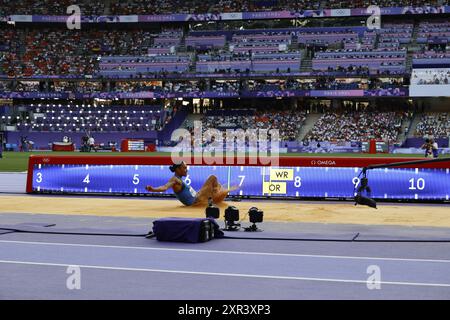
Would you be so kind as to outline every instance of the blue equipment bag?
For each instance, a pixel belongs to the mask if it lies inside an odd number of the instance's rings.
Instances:
[[[153,233],[158,241],[185,242],[193,243],[210,241],[215,238],[221,238],[225,234],[220,230],[219,226],[214,219],[204,218],[163,218],[153,222]]]

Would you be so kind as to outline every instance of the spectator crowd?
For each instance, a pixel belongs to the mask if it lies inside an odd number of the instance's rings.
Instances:
[[[366,141],[372,138],[382,140],[388,142],[397,142],[398,137],[401,132],[402,116],[396,112],[326,112],[320,118],[305,138],[306,141],[334,141],[338,142],[343,141]]]
[[[427,113],[423,114],[416,128],[415,135],[418,137],[427,137],[442,138],[446,138],[450,137],[450,113],[440,112],[442,113]]]
[[[377,5],[381,7],[418,6],[420,7],[426,5],[439,6],[443,3],[439,0],[433,0],[425,2],[420,0],[375,0],[370,2],[362,0],[353,1],[345,0],[333,0],[324,2],[317,0],[312,1],[302,0],[197,0],[154,0],[150,1],[144,0],[113,0],[109,1],[91,0],[81,0],[76,3],[80,6],[84,15],[104,15],[107,13],[115,15],[154,14],[185,13],[213,13],[267,11],[278,11],[287,10],[294,11],[326,9],[355,8],[365,8],[371,5]],[[61,0],[57,1],[49,0],[24,0],[20,1],[10,0],[0,0],[0,16],[19,14],[24,15],[34,15],[38,14],[47,15],[61,15],[66,14],[67,7],[75,3],[69,0]]]

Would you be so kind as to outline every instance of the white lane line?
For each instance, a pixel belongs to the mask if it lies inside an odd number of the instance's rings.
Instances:
[[[247,274],[233,273],[225,273],[205,272],[178,270],[150,269],[144,268],[136,268],[114,267],[90,265],[77,265],[78,267],[88,269],[97,269],[106,270],[123,271],[146,272],[182,274],[200,275],[215,276],[232,277],[255,278],[268,279],[291,280],[316,281],[325,282],[352,283],[367,284],[367,280],[353,280],[345,279],[323,278],[301,277],[288,276],[268,275]],[[450,287],[450,284],[434,283],[397,282],[389,281],[380,281],[379,285],[394,285],[417,286],[440,287]],[[43,266],[68,267],[74,264],[61,264],[38,262],[16,261],[0,260],[0,263],[7,264],[28,265]]]
[[[399,261],[418,262],[450,263],[450,260],[422,259],[400,258],[369,257],[345,256],[319,255],[297,254],[281,253],[259,252],[231,251],[211,250],[191,249],[169,248],[163,248],[143,247],[139,246],[135,247],[129,246],[97,245],[91,244],[83,244],[61,243],[35,242],[22,241],[0,240],[0,243],[13,244],[38,245],[57,246],[78,247],[101,248],[124,249],[139,250],[162,251],[190,252],[201,253],[214,253],[225,254],[248,255],[274,256],[297,257],[323,258],[326,259],[342,259],[365,260]]]

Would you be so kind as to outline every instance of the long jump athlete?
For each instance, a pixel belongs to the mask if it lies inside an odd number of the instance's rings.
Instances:
[[[170,171],[174,173],[174,175],[165,185],[158,187],[147,186],[146,190],[150,192],[164,192],[169,189],[172,188],[178,200],[187,206],[200,205],[207,204],[210,197],[214,203],[219,203],[223,201],[230,191],[237,189],[236,187],[229,189],[224,188],[218,181],[217,177],[211,174],[198,192],[197,192],[190,186],[188,186],[181,178],[187,176],[187,165],[183,162],[169,166]]]

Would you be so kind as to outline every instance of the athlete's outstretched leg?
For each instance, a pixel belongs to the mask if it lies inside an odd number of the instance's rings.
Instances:
[[[229,190],[227,189],[221,189],[215,193],[212,198],[214,203],[220,203],[228,196],[229,192]]]
[[[197,199],[196,204],[202,204],[207,203],[207,202],[209,198],[213,198],[214,192],[219,188],[220,184],[219,184],[216,176],[212,175],[208,177],[208,178],[200,189],[197,194]]]
[[[223,188],[221,184],[218,181],[216,176],[212,175],[208,177],[208,178],[202,187],[197,194],[197,199],[196,204],[206,204],[211,197],[214,203],[220,203],[225,199],[228,194],[230,190]]]

